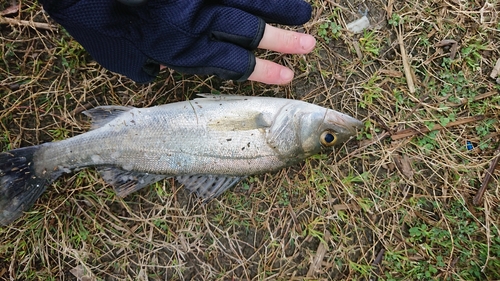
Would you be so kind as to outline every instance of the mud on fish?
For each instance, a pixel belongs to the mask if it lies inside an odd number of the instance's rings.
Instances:
[[[148,185],[168,177],[174,177],[190,191],[195,193],[205,201],[214,198],[247,176],[275,171],[299,162],[310,156],[318,153],[324,148],[341,144],[356,134],[356,128],[362,125],[360,121],[339,112],[301,101],[267,97],[250,97],[223,95],[202,95],[197,99],[147,108],[137,108],[117,106],[102,106],[83,112],[91,118],[92,126],[89,132],[61,141],[46,143],[0,153],[0,224],[6,225],[18,218],[31,207],[47,186],[63,174],[87,167],[95,167],[106,182],[113,186],[117,194],[123,197]]]

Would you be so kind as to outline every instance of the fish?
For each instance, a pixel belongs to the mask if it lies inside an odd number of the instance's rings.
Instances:
[[[118,196],[124,197],[144,187],[164,179],[173,177],[189,191],[196,194],[204,202],[210,201],[248,176],[272,172],[296,164],[325,149],[341,145],[355,135],[362,122],[343,113],[299,100],[270,97],[200,94],[198,98],[146,108],[138,108],[122,106],[99,106],[83,112],[90,118],[91,127],[89,131],[64,140],[15,149],[0,153],[0,224],[9,225],[30,208],[52,182],[62,175],[90,167],[96,168],[104,181],[112,186]]]

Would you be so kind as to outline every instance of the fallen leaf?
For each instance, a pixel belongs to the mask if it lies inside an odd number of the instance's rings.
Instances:
[[[456,55],[458,48],[458,42],[454,40],[450,39],[444,39],[434,45],[436,47],[442,47],[446,46],[451,45],[450,50],[450,59],[454,59]]]
[[[492,71],[490,75],[490,77],[494,79],[499,75],[500,71],[500,59],[498,59],[495,66],[494,66]]]
[[[70,270],[70,274],[71,273],[76,277],[78,281],[95,281],[96,279],[92,274],[85,269],[82,265],[79,265]]]
[[[394,162],[399,171],[408,179],[412,179],[414,174],[414,172],[411,166],[410,159],[405,155],[401,156],[397,154],[396,153],[393,157]]]
[[[18,4],[14,2],[11,6],[7,7],[7,8],[0,12],[0,15],[3,16],[15,14],[19,12],[19,4]]]
[[[387,75],[393,77],[402,77],[404,74],[401,72],[396,70],[386,69],[381,69],[378,71],[382,74]]]
[[[307,276],[308,277],[312,277],[316,275],[317,273],[321,272],[322,263],[326,253],[328,252],[328,244],[327,244],[331,237],[331,235],[330,231],[326,230],[325,230],[324,234],[324,239],[325,243],[321,242],[320,242],[316,251],[316,254],[313,258],[308,271]]]

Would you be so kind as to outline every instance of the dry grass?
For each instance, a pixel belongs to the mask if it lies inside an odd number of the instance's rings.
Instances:
[[[200,92],[217,91],[233,94],[277,96],[298,99],[337,109],[363,120],[366,126],[357,139],[331,154],[314,157],[303,164],[277,173],[250,178],[204,207],[172,180],[166,180],[120,200],[91,169],[64,177],[51,186],[28,213],[9,227],[0,227],[0,280],[400,280],[500,280],[499,169],[493,170],[491,182],[477,207],[472,202],[493,159],[499,155],[500,125],[498,121],[500,106],[499,85],[489,75],[500,54],[499,1],[390,1],[359,2],[314,1],[313,19],[302,28],[317,37],[318,45],[314,53],[304,56],[283,56],[270,52],[261,52],[259,56],[278,61],[295,69],[297,80],[285,87],[223,81],[213,77],[184,76],[167,70],[152,84],[138,85],[97,65],[75,41],[56,25],[31,1],[22,1],[19,11],[0,19],[0,150],[6,150],[70,137],[88,131],[89,123],[79,112],[95,105],[131,105],[141,107],[183,100]],[[373,27],[359,35],[350,34],[343,28],[367,8]],[[10,6],[2,1],[1,11]],[[468,141],[474,148],[467,150]]]

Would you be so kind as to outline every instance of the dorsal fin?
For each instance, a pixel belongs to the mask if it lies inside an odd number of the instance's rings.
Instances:
[[[91,118],[91,125],[92,123],[91,129],[95,129],[103,126],[123,113],[131,110],[134,107],[116,106],[99,106],[82,112],[82,113]]]
[[[199,93],[195,95],[199,97],[194,99],[195,100],[204,100],[202,99],[209,100],[213,100],[217,101],[224,100],[248,100],[253,98],[255,97],[249,96],[234,95],[224,94],[219,94],[203,93]]]

